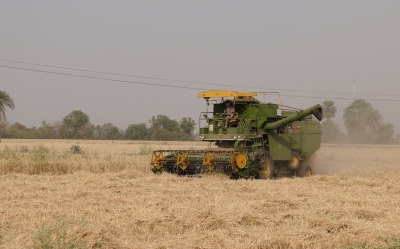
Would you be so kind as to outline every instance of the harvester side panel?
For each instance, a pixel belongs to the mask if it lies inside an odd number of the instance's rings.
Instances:
[[[321,141],[321,128],[319,122],[315,121],[301,121],[303,122],[299,122],[302,131],[301,136],[301,152],[302,156],[306,157],[312,154],[317,151],[320,147]]]
[[[277,117],[277,112],[278,106],[274,104],[259,104],[258,106],[259,110],[259,114],[258,112],[260,118],[263,117]]]
[[[312,154],[317,151],[320,147],[321,135],[319,134],[309,134],[305,133],[307,134],[302,134],[302,140],[301,155],[305,157],[306,157]]]
[[[289,134],[279,134],[275,131],[270,131],[268,132],[269,152],[273,160],[277,161],[278,160],[290,160],[291,158],[291,138]]]
[[[300,151],[301,149],[301,140],[302,136],[301,133],[293,133],[288,135],[291,137],[291,144],[292,150],[296,151]]]
[[[199,133],[202,134],[208,134],[209,132],[209,128],[207,125],[206,127],[202,127],[199,129]]]
[[[249,118],[251,120],[256,120],[259,112],[259,110],[258,106],[254,106],[252,103],[251,105],[249,105],[246,109],[243,114]]]

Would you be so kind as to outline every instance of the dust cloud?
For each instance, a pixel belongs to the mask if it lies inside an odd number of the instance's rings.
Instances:
[[[337,144],[323,144],[320,150],[310,157],[310,163],[312,167],[315,175],[333,175],[337,174],[356,175],[362,175],[373,172],[378,173],[384,170],[397,170],[398,163],[400,159],[400,155],[399,152],[400,146],[394,145],[351,145],[345,144],[341,145]]]

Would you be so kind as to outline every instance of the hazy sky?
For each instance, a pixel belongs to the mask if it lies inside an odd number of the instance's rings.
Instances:
[[[395,101],[370,101],[384,116],[384,120],[395,125],[396,133],[400,133],[400,117],[398,113],[400,101],[400,1],[202,1],[0,1],[0,59],[123,74],[242,86],[233,87],[174,82],[82,72],[0,61],[2,65],[122,80],[210,89],[226,89],[242,91],[264,91],[250,87],[296,90],[303,91],[280,91],[282,95],[306,96],[302,98],[290,96],[283,96],[283,104],[304,109],[329,98],[335,100],[339,109],[335,122],[342,123],[342,110],[352,102],[353,80],[355,75],[358,93],[396,95],[392,96],[358,95],[357,98],[399,100]],[[199,90],[161,87],[32,72],[0,67],[0,89],[9,93],[15,102],[17,108],[6,112],[9,123],[19,122],[28,126],[40,126],[43,119],[49,122],[59,121],[71,111],[80,109],[89,115],[92,123],[101,125],[109,121],[123,129],[134,123],[147,122],[152,115],[163,114],[179,120],[182,116],[189,116],[197,120],[200,112],[205,109],[204,101],[196,98]],[[318,93],[306,91],[339,92],[349,94]]]

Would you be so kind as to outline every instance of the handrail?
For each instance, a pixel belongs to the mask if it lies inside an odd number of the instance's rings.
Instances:
[[[282,101],[281,96],[279,92],[254,92],[258,94],[260,94],[258,93],[263,94],[263,103],[265,103],[265,98],[267,94],[277,94],[279,99],[279,108],[277,108],[282,110]]]

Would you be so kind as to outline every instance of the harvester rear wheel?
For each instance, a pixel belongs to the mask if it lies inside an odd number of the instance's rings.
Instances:
[[[308,165],[303,165],[299,171],[298,172],[298,176],[301,177],[308,177],[312,175],[312,170],[310,166]]]
[[[260,166],[258,173],[256,177],[258,179],[272,179],[274,176],[274,162],[272,158],[269,154],[268,152],[265,152],[261,163]]]
[[[288,162],[287,167],[288,169],[294,171],[292,170],[297,170],[299,168],[300,162],[300,155],[296,152],[293,151],[291,154],[291,160]]]

